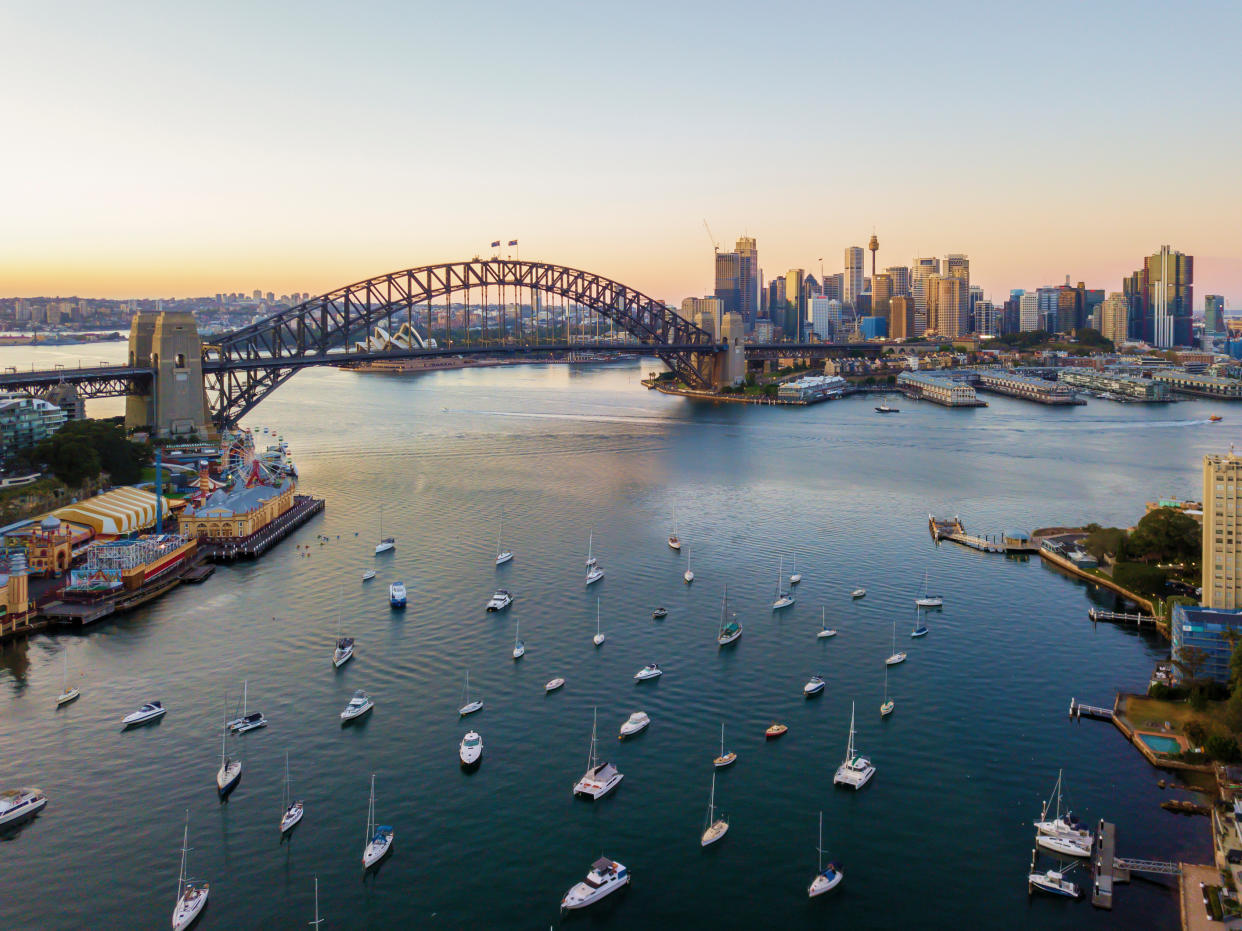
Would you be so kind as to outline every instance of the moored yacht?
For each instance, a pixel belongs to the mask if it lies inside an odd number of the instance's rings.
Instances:
[[[1036,839],[1037,845],[1057,854],[1079,857],[1090,857],[1093,847],[1094,835],[1068,810],[1063,816],[1061,812],[1063,771],[1059,771],[1052,793],[1056,800],[1056,808],[1053,817],[1049,817],[1052,798],[1044,802],[1040,818],[1034,823],[1037,830]]]
[[[718,630],[717,641],[719,646],[724,646],[737,640],[742,635],[742,626],[737,622],[735,613],[730,617],[727,608],[727,584],[722,594],[722,603],[720,624]]]
[[[507,608],[512,602],[512,595],[506,590],[497,590],[487,603],[486,608],[487,612],[496,612]]]
[[[600,763],[597,756],[597,710],[594,715],[587,770],[573,788],[573,795],[597,800],[612,792],[624,777],[611,762]]]
[[[695,575],[691,567],[690,552],[687,547],[687,567],[683,574],[683,578],[686,584],[692,583],[695,579]]]
[[[778,610],[793,605],[796,600],[792,592],[784,589],[783,560],[782,556],[780,567],[778,570],[778,586],[775,600],[772,606],[772,610]]]
[[[822,810],[819,815],[819,838],[817,846],[817,874],[808,888],[808,897],[816,897],[836,887],[843,880],[843,872],[831,861],[825,869],[822,862],[823,849],[822,844]]]
[[[503,510],[502,512],[497,537],[497,553],[495,559],[495,565],[498,566],[505,564],[513,559],[513,552],[501,548],[501,536],[503,529]]]
[[[240,715],[227,722],[227,727],[230,732],[241,733],[267,726],[267,721],[261,712],[248,713],[248,680],[244,682],[243,705]]]
[[[721,754],[712,761],[715,768],[723,768],[728,766],[735,762],[737,758],[736,752],[725,752],[724,725],[722,721],[721,730]]]
[[[520,628],[520,620],[515,626],[515,643],[512,652],[513,659],[517,660],[523,656],[525,652],[525,647],[523,642],[518,635]]]
[[[916,606],[922,608],[943,607],[943,597],[939,595],[928,594],[928,575],[925,571],[925,577],[922,595],[915,599]]]
[[[657,678],[663,674],[663,670],[658,665],[653,663],[645,666],[634,674],[633,678],[638,681],[647,680]]]
[[[631,877],[625,865],[602,856],[593,865],[585,880],[574,885],[561,900],[562,910],[573,910],[583,908],[601,899],[627,884]]]
[[[704,829],[701,835],[701,847],[705,847],[721,839],[728,831],[729,823],[723,814],[718,818],[715,817],[714,795],[716,777],[714,771],[712,777],[711,793],[709,797],[709,805]]]
[[[150,722],[163,716],[167,712],[160,701],[146,702],[139,710],[125,716],[122,720],[123,725],[127,727],[135,726]]]
[[[347,637],[341,637],[337,640],[333,655],[333,663],[334,667],[339,668],[354,657],[354,639]]]
[[[852,599],[859,599],[865,597],[866,593],[866,588],[857,588],[851,594]]]
[[[172,931],[183,931],[188,928],[197,920],[207,903],[209,892],[209,883],[191,880],[185,875],[186,859],[188,851],[188,810],[187,808],[177,898],[171,920]]]
[[[459,716],[465,716],[477,712],[483,708],[483,701],[478,699],[474,700],[470,700],[469,683],[469,674],[467,669],[465,680],[464,705],[459,708]]]
[[[854,738],[855,731],[854,722],[854,707],[852,702],[851,711],[851,720],[845,760],[838,768],[834,776],[834,785],[844,785],[856,790],[861,788],[872,778],[876,770],[869,758],[859,755],[855,755]]]
[[[369,581],[375,579],[377,572],[373,569],[368,569],[363,573],[362,577],[362,581]]]
[[[407,592],[404,583],[399,580],[390,584],[389,591],[390,605],[395,608],[402,608],[406,607],[407,601]]]
[[[219,797],[224,800],[236,786],[240,779],[242,772],[242,763],[240,759],[233,759],[227,756],[227,739],[229,731],[227,720],[225,725],[222,729],[222,742],[221,761],[216,779]]]
[[[341,723],[347,723],[361,717],[371,711],[374,706],[374,701],[364,690],[358,689],[354,694],[345,708],[340,714]]]
[[[282,804],[283,812],[280,822],[280,832],[282,836],[300,822],[304,813],[304,804],[302,800],[291,798],[291,784],[289,774],[289,761],[288,752],[286,751],[285,777],[282,792]]]
[[[465,734],[459,745],[459,758],[463,767],[472,767],[479,764],[483,749],[482,737],[476,732],[472,730]]]
[[[565,679],[561,677],[556,677],[545,684],[545,692],[548,693],[558,690],[565,685]]]
[[[837,635],[837,631],[826,627],[826,607],[821,607],[821,629],[816,636],[821,639],[833,637]]]
[[[653,619],[662,619],[667,616],[668,610],[661,606],[653,610],[652,615]]]
[[[1051,894],[1075,899],[1079,897],[1080,891],[1077,885],[1065,878],[1062,871],[1049,869],[1043,872],[1037,872],[1032,865],[1031,871],[1028,875],[1028,889],[1037,889]]]
[[[893,624],[893,653],[885,660],[885,664],[890,666],[902,663],[907,659],[907,655],[905,651],[899,652],[895,650],[895,618]]]
[[[675,551],[679,551],[682,545],[678,535],[677,529],[676,510],[674,505],[673,512],[673,517],[674,525],[673,530],[667,540],[668,546]]]
[[[386,825],[380,825],[375,822],[375,777],[373,773],[372,777],[367,826],[365,835],[368,839],[362,857],[363,869],[369,869],[387,855],[391,850],[395,834],[393,827]]]
[[[650,723],[650,717],[644,712],[639,711],[631,714],[627,721],[622,724],[619,731],[619,739],[634,735],[646,729]]]
[[[602,631],[600,627],[600,602],[597,597],[597,631],[593,638],[593,642],[596,647],[600,646],[606,641],[606,636]]]
[[[822,693],[826,686],[825,680],[821,675],[815,674],[806,682],[803,689],[803,693],[805,697],[810,697]]]
[[[46,806],[48,799],[38,788],[24,788],[0,791],[0,829],[34,816]]]

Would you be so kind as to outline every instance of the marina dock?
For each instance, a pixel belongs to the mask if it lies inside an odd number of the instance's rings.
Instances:
[[[1098,823],[1092,854],[1091,868],[1092,872],[1092,905],[1096,907],[1111,910],[1112,905],[1114,881],[1128,882],[1129,878],[1128,872],[1118,876],[1115,867],[1115,825],[1101,820]]]
[[[967,532],[960,518],[956,516],[950,519],[937,518],[929,512],[928,519],[929,531],[936,543],[945,540],[983,552],[992,553],[1033,553],[1038,551],[1038,545],[1027,536],[1016,532],[996,536],[971,534]]]

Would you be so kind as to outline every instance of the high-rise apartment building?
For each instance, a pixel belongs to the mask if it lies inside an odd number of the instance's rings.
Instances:
[[[1038,306],[1039,322],[1038,329],[1051,333],[1056,332],[1059,315],[1060,288],[1056,286],[1040,287],[1036,290]]]
[[[1202,604],[1206,607],[1221,610],[1237,610],[1242,607],[1242,490],[1242,457],[1231,454],[1205,456],[1203,466],[1202,575]]]
[[[772,322],[773,328],[783,326],[786,295],[785,288],[785,280],[783,276],[778,276],[769,282],[767,290],[768,294],[768,319]]]
[[[785,277],[786,311],[782,325],[787,339],[795,340],[800,338],[802,323],[806,318],[806,297],[804,285],[805,272],[802,268],[788,270]]]
[[[1159,252],[1146,258],[1141,268],[1123,280],[1123,290],[1130,302],[1131,335],[1160,348],[1192,344],[1193,272],[1193,257],[1176,251],[1165,245]]]
[[[890,309],[890,302],[893,294],[892,279],[887,273],[877,273],[872,277],[871,288],[871,315],[876,316],[887,317]]]
[[[937,300],[935,309],[936,315],[937,331],[941,336],[951,338],[964,336],[969,333],[969,315],[968,288],[965,280],[959,276],[943,277],[938,280]]]
[[[1129,304],[1124,294],[1119,292],[1113,292],[1100,304],[1100,331],[1103,337],[1113,342],[1115,346],[1119,346],[1128,339],[1128,314]]]
[[[974,302],[972,313],[974,324],[974,332],[982,336],[988,336],[995,337],[1000,335],[1001,326],[1000,315],[992,302],[985,299],[979,299]]]
[[[891,266],[885,269],[885,273],[890,277],[892,284],[892,296],[911,296],[911,278],[910,269],[905,266]]]
[[[819,295],[809,298],[810,331],[817,337],[826,339],[837,334],[842,321],[842,306],[839,300]]]
[[[1223,333],[1226,329],[1224,321],[1225,298],[1220,295],[1206,295],[1204,312],[1205,328],[1209,333]]]
[[[927,311],[927,303],[926,280],[929,275],[940,275],[940,260],[934,257],[922,258],[914,258],[910,270],[910,293],[913,298],[915,313],[917,336],[930,327]]]
[[[939,285],[942,277],[938,272],[926,275],[922,280],[924,293],[924,317],[923,324],[924,332],[939,333],[938,307]]]
[[[740,313],[741,303],[741,280],[742,258],[738,253],[715,253],[715,281],[714,296],[722,300],[726,313]]]
[[[904,339],[916,336],[915,329],[915,319],[913,299],[907,295],[895,295],[890,300],[888,334],[891,339]]]
[[[844,286],[843,303],[853,306],[864,289],[864,277],[863,272],[864,250],[856,245],[844,249]]]
[[[964,282],[967,290],[969,289],[970,277],[969,258],[964,254],[947,254],[944,261],[943,272],[944,276],[960,279]]]
[[[838,274],[825,275],[824,279],[821,283],[821,295],[828,298],[843,301],[844,279],[844,273],[836,273]]]
[[[740,261],[739,275],[740,311],[747,330],[753,329],[754,322],[758,318],[760,281],[757,246],[756,239],[749,237],[740,237],[736,243],[735,249]]]
[[[1036,291],[1023,291],[1019,299],[1019,327],[1021,332],[1029,332],[1041,329],[1038,308],[1038,296]]]

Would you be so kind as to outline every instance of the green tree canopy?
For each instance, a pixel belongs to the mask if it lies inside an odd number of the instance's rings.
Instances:
[[[49,467],[60,480],[71,486],[81,485],[84,480],[96,477],[102,471],[108,473],[113,483],[126,484],[140,480],[142,467],[150,459],[150,447],[132,442],[126,436],[122,425],[114,420],[85,420],[68,422],[35,449],[33,458]]]
[[[1134,556],[1145,561],[1182,561],[1199,562],[1201,555],[1201,527],[1195,520],[1176,508],[1158,508],[1144,515],[1129,538],[1129,549]]]

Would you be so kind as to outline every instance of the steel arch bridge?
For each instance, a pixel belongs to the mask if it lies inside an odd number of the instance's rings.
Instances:
[[[502,296],[510,287],[516,296],[524,290],[555,296],[601,315],[637,339],[638,345],[662,359],[685,383],[706,388],[712,385],[715,356],[722,348],[712,335],[668,308],[665,303],[609,278],[582,270],[541,262],[477,257],[471,260],[423,266],[385,274],[338,288],[222,336],[204,346],[203,375],[217,427],[233,423],[304,366],[341,363],[363,355],[352,351],[355,341],[372,333],[377,326],[407,323],[431,336],[432,301],[455,294],[477,292]],[[542,348],[511,336],[505,320],[492,344],[480,343],[473,351]],[[451,345],[425,353],[458,354],[462,348]],[[424,351],[412,349],[399,355],[422,355]]]

